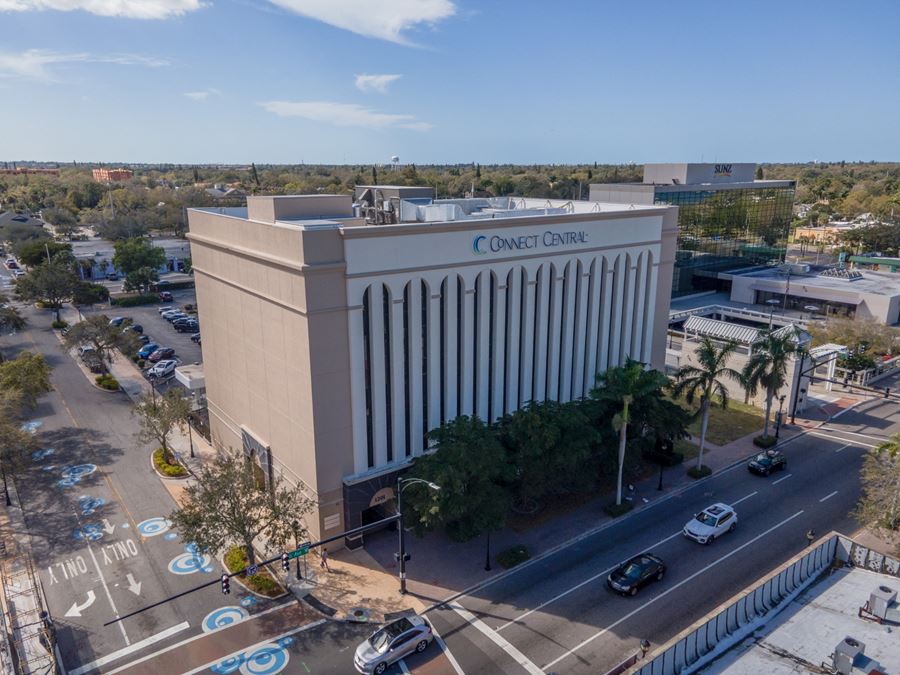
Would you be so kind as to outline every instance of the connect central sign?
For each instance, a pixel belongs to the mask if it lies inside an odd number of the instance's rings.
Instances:
[[[554,248],[588,243],[588,233],[584,231],[576,231],[560,232],[546,231],[541,234],[534,234],[513,236],[487,235],[478,235],[474,237],[472,246],[474,255],[484,255],[488,253],[502,253],[500,252],[546,248]]]

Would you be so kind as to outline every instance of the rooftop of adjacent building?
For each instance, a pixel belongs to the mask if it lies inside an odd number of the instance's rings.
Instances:
[[[828,266],[819,266],[804,264],[790,264],[779,266],[753,269],[745,272],[740,271],[727,273],[731,276],[753,277],[761,280],[778,282],[795,287],[802,286],[841,291],[848,291],[865,294],[893,296],[900,295],[900,274],[865,270],[851,270]]]
[[[811,586],[798,596],[771,622],[734,647],[700,672],[719,675],[794,674],[800,672],[829,673],[833,652],[847,636],[864,645],[864,653],[853,660],[853,673],[868,673],[875,669],[885,673],[900,673],[900,627],[859,618],[859,608],[866,604],[873,589],[879,586],[898,587],[898,578],[858,568],[837,570]]]
[[[652,163],[644,165],[643,181],[639,183],[618,183],[590,184],[593,189],[619,190],[637,192],[654,191],[658,192],[665,191],[719,190],[759,188],[795,187],[796,181],[790,180],[772,180],[756,179],[757,165],[752,163],[689,163],[657,164]]]
[[[437,224],[462,221],[476,221],[571,215],[629,213],[658,210],[659,205],[638,205],[593,201],[514,197],[484,197],[449,199],[435,199],[431,187],[385,186],[357,186],[353,195],[309,195],[249,196],[246,207],[208,207],[195,210],[254,221],[308,229],[323,228],[418,224]]]

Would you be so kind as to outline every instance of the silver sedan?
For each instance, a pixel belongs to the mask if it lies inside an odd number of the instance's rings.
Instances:
[[[354,658],[354,664],[358,672],[364,675],[382,675],[390,665],[415,652],[423,652],[433,640],[432,629],[425,619],[419,616],[403,617],[387,624],[374,633],[357,648]]]

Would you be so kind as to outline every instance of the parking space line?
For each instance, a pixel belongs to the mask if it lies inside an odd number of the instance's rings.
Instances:
[[[646,602],[603,629],[583,641],[544,666],[544,670],[549,669],[564,659],[570,656],[597,638],[612,630],[649,606],[706,572],[713,567],[731,557],[792,520],[802,515],[805,511],[801,510],[766,530],[752,539],[719,558]]]
[[[772,482],[772,485],[775,485],[789,478],[794,474],[790,473]]]
[[[513,645],[485,624],[472,613],[463,607],[457,602],[452,602],[447,605],[458,613],[466,622],[474,627],[481,632],[502,649],[520,665],[531,675],[545,675],[543,670],[539,668]]]
[[[518,623],[528,616],[537,611],[594,581],[610,573],[618,565],[614,565],[596,574],[574,586],[543,602],[515,618],[508,621],[494,630],[499,632],[513,624]],[[677,532],[639,551],[636,555],[649,552],[655,548],[683,534],[680,528]],[[731,503],[731,505],[736,505],[758,494],[758,490],[751,493]]]
[[[850,443],[848,443],[843,446],[835,450],[835,453],[838,453],[849,447],[850,447],[854,444]]]
[[[833,491],[833,492],[820,499],[819,502],[821,503],[829,499],[839,493],[837,492],[839,491]]]

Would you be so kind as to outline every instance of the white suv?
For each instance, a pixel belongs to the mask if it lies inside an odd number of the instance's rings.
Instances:
[[[735,530],[737,522],[737,514],[731,506],[721,503],[717,503],[708,507],[696,515],[684,526],[683,533],[686,537],[694,540],[702,544],[708,544],[723,534]]]

